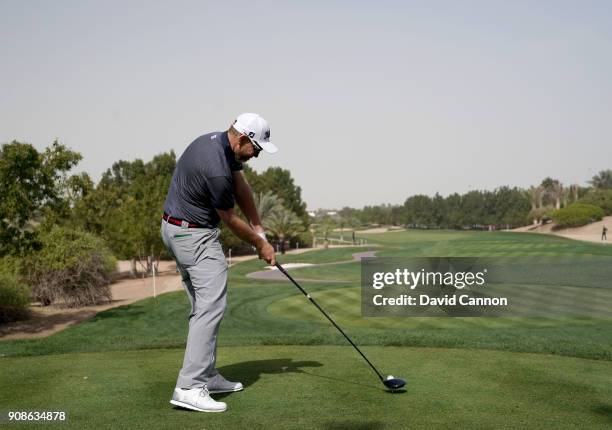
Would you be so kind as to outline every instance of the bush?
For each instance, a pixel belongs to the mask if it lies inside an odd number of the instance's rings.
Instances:
[[[298,235],[297,236],[293,238],[293,243],[298,242],[301,249],[302,248],[311,247],[313,242],[313,237],[312,233],[308,230],[296,234]],[[347,235],[350,240],[351,234],[350,230],[346,232]]]
[[[22,259],[12,255],[8,255],[0,258],[0,274],[5,274],[19,276],[21,272],[22,268]]]
[[[565,208],[554,211],[552,216],[557,228],[578,227],[596,221],[601,220],[604,215],[604,211],[599,207],[593,205],[580,203],[575,203]]]
[[[65,227],[57,227],[45,232],[41,232],[40,237],[42,249],[31,256],[28,273],[34,297],[45,306],[53,303],[68,307],[77,307],[98,304],[102,302],[111,300],[111,293],[109,285],[115,268],[116,261],[101,239],[89,233]]]
[[[19,278],[13,274],[4,272],[0,272],[0,323],[3,323],[27,318],[29,313],[28,308],[30,301],[30,291],[28,287],[19,281]]]
[[[608,189],[591,189],[587,194],[579,199],[578,203],[590,204],[602,208],[606,216],[607,215],[612,215],[612,190]]]

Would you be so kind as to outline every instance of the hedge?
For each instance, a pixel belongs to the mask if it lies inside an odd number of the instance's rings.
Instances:
[[[581,203],[575,203],[564,208],[554,211],[552,214],[553,219],[556,224],[556,228],[565,228],[582,226],[602,219],[604,215],[604,211],[600,207],[593,205]]]

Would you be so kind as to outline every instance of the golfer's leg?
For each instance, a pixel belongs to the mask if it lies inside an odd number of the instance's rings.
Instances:
[[[194,311],[194,307],[195,295],[188,273],[175,254],[174,245],[172,241],[172,237],[177,231],[172,231],[171,226],[164,221],[162,221],[161,230],[161,234],[162,240],[168,252],[175,262],[182,279],[182,284],[190,301],[191,309],[190,318]],[[178,255],[181,255],[180,251]]]
[[[195,292],[189,276],[188,272],[177,263],[177,267],[182,278],[182,284],[185,291],[187,295],[191,305],[191,311],[189,315],[189,321],[195,313]]]
[[[197,261],[195,265],[186,268],[194,296],[193,310],[189,320],[189,332],[183,365],[177,381],[177,386],[183,388],[193,388],[203,386],[209,377],[215,373],[216,351],[216,344],[219,327],[226,307],[227,265],[220,245],[217,239],[218,234],[214,234],[197,247]]]

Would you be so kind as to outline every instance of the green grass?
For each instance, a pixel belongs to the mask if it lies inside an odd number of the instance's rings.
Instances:
[[[444,329],[465,331],[473,328],[498,329],[523,327],[536,329],[570,324],[578,326],[592,327],[601,323],[602,319],[588,318],[570,318],[560,317],[556,318],[500,317],[489,318],[479,317],[452,318],[444,317],[361,317],[361,289],[357,287],[328,289],[314,292],[310,295],[319,303],[324,303],[326,311],[334,315],[334,320],[346,327],[369,327],[385,329]],[[317,322],[322,320],[320,312],[313,306],[304,306],[304,298],[300,296],[292,296],[271,303],[267,308],[268,313],[290,319]]]
[[[204,415],[173,410],[168,403],[182,358],[187,330],[188,300],[183,292],[170,293],[98,314],[95,318],[43,339],[0,341],[0,410],[68,410],[71,428],[246,428],[395,428],[399,427],[536,428],[605,428],[612,414],[612,321],[603,319],[471,318],[361,318],[359,300],[359,263],[332,264],[292,271],[299,278],[345,280],[344,284],[304,283],[305,288],[344,326],[349,334],[384,371],[408,378],[407,393],[392,395],[382,392],[371,372],[346,342],[289,282],[247,280],[246,274],[263,268],[265,264],[255,259],[230,268],[229,305],[219,338],[219,364],[223,373],[248,383],[247,391],[226,396],[230,411],[219,415]],[[549,236],[495,232],[410,231],[362,236],[380,244],[378,256],[526,256],[555,255],[585,258],[592,256],[612,257],[612,248]],[[278,257],[281,262],[329,263],[350,260],[353,253],[371,249],[359,247],[325,250]]]
[[[229,404],[228,412],[221,414],[200,414],[175,409],[168,404],[182,357],[182,350],[159,350],[58,355],[22,358],[5,358],[1,364],[12,371],[0,373],[0,383],[3,387],[19,385],[19,389],[0,391],[0,403],[5,410],[58,410],[68,412],[68,421],[54,425],[59,428],[89,429],[110,428],[148,429],[153,428],[259,429],[434,428],[609,428],[610,398],[612,394],[612,363],[563,357],[483,351],[382,347],[365,348],[371,358],[387,371],[407,379],[407,392],[394,394],[385,392],[366,366],[357,359],[351,348],[330,346],[257,346],[221,348],[218,361],[221,373],[246,384],[245,392],[216,396]]]
[[[349,261],[353,259],[352,255],[358,252],[362,252],[380,249],[377,247],[348,247],[346,248],[336,248],[312,250],[301,254],[292,254],[278,255],[278,259],[281,264],[291,263],[295,262],[317,264],[322,264]],[[260,260],[255,259],[240,263],[232,267],[230,271],[230,280],[234,280],[240,285],[245,285],[243,277],[248,273],[264,269],[268,265]]]

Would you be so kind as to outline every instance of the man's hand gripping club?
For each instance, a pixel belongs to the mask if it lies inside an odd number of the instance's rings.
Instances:
[[[265,238],[265,234],[261,228],[257,232],[236,214],[234,209],[222,210],[216,209],[221,219],[235,235],[255,247],[259,257],[269,264],[274,265],[276,264],[275,252],[273,247]]]

